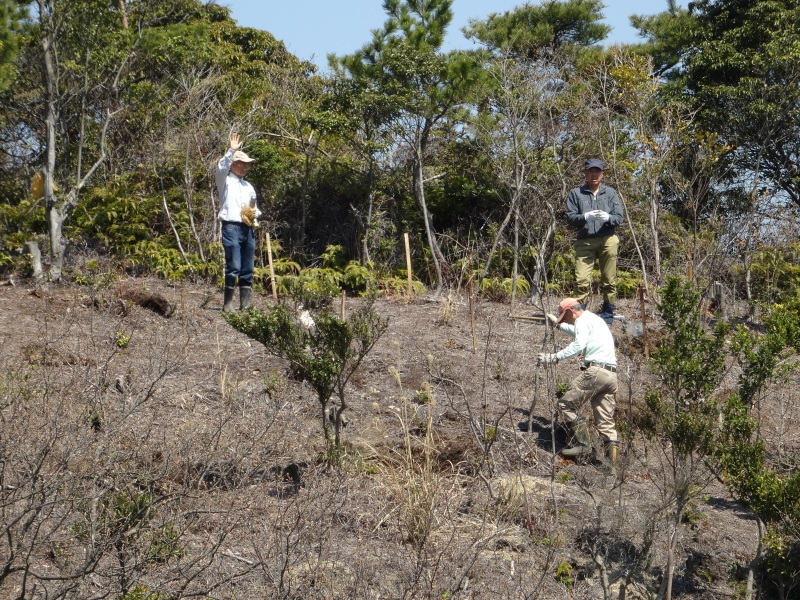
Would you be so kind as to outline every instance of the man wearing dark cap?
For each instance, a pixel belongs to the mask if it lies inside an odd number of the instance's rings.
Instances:
[[[240,309],[247,309],[251,304],[252,280],[254,268],[255,240],[253,229],[257,224],[256,220],[261,213],[256,206],[256,192],[252,185],[244,179],[253,159],[241,150],[243,145],[238,134],[234,133],[229,137],[230,147],[218,164],[216,179],[220,202],[218,217],[222,224],[222,242],[225,254],[225,284],[223,306],[223,312],[234,312],[233,298],[238,283],[240,298]]]
[[[577,290],[576,298],[582,303],[586,303],[591,287],[591,277],[595,262],[599,262],[603,303],[599,315],[608,325],[613,322],[616,295],[618,238],[615,232],[616,227],[622,223],[624,216],[623,206],[616,190],[602,184],[604,173],[604,163],[598,159],[585,160],[583,173],[586,181],[585,185],[572,189],[567,198],[567,221],[578,232],[575,244],[576,256],[575,271]]]
[[[618,437],[614,422],[615,396],[618,389],[617,364],[613,337],[608,327],[599,316],[587,310],[577,298],[566,298],[560,302],[558,315],[546,314],[550,323],[575,339],[569,345],[557,353],[539,353],[538,364],[553,364],[578,354],[583,354],[581,373],[570,382],[569,390],[558,400],[558,408],[572,435],[571,445],[560,452],[563,456],[574,457],[593,453],[587,421],[577,413],[586,401],[591,404],[595,425],[603,440],[612,473],[615,473],[618,450]]]

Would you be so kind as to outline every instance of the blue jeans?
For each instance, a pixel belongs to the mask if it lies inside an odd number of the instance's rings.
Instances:
[[[222,221],[222,242],[225,254],[225,287],[234,287],[238,281],[240,287],[252,286],[252,281],[254,266],[255,240],[253,229],[243,223]]]

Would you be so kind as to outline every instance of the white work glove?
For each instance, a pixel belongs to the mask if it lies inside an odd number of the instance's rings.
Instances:
[[[593,211],[595,216],[594,215],[594,220],[600,222],[605,222],[609,221],[610,216],[607,212],[600,210],[595,210],[597,211]]]
[[[556,354],[546,353],[539,353],[537,359],[537,364],[542,365],[556,363],[557,359]]]
[[[551,325],[551,326],[555,327],[558,320],[557,316],[549,313],[547,313],[546,316]]]
[[[610,217],[609,213],[601,210],[594,210],[583,214],[587,222],[591,221],[602,222],[607,222]]]

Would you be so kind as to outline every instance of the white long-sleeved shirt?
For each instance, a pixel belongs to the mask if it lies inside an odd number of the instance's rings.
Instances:
[[[585,361],[602,363],[615,366],[617,365],[614,342],[610,329],[603,319],[586,309],[575,321],[575,325],[560,323],[560,329],[575,338],[571,344],[557,353],[556,356],[559,361],[583,352]]]
[[[229,149],[219,162],[216,172],[216,181],[220,202],[220,210],[218,214],[218,219],[223,221],[242,222],[241,215],[241,210],[244,205],[252,205],[258,218],[262,212],[255,206],[256,192],[252,185],[243,179],[230,172],[234,151]]]

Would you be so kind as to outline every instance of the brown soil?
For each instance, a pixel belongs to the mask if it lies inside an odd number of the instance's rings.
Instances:
[[[627,425],[618,478],[609,475],[601,455],[580,465],[556,456],[566,438],[553,419],[555,390],[577,372],[577,358],[550,368],[536,368],[536,353],[565,346],[568,339],[535,321],[511,318],[508,304],[479,303],[473,336],[467,300],[381,300],[376,306],[390,326],[350,384],[343,466],[330,469],[318,460],[324,449],[319,408],[310,387],[291,378],[287,364],[229,326],[220,315],[221,295],[214,287],[132,279],[102,291],[67,285],[35,288],[24,284],[0,287],[0,360],[3,366],[0,434],[3,531],[0,559],[28,569],[0,574],[0,597],[147,598],[467,598],[602,598],[619,596],[620,585],[628,578],[627,598],[652,598],[667,561],[671,513],[670,448],[643,439],[633,426],[650,376],[642,339],[613,324],[620,351],[619,424]],[[749,513],[730,499],[725,487],[701,469],[689,521],[680,530],[672,597],[705,599],[733,597],[756,546],[757,526]],[[775,398],[782,412],[765,425],[774,448],[797,449],[798,404]],[[617,311],[638,322],[636,305],[621,300]],[[145,513],[125,509],[125,499],[146,502]],[[537,310],[522,305],[514,312],[531,316]],[[270,299],[258,296],[255,306],[266,307]],[[347,300],[348,312],[361,301]],[[657,328],[647,332],[657,344]]]

